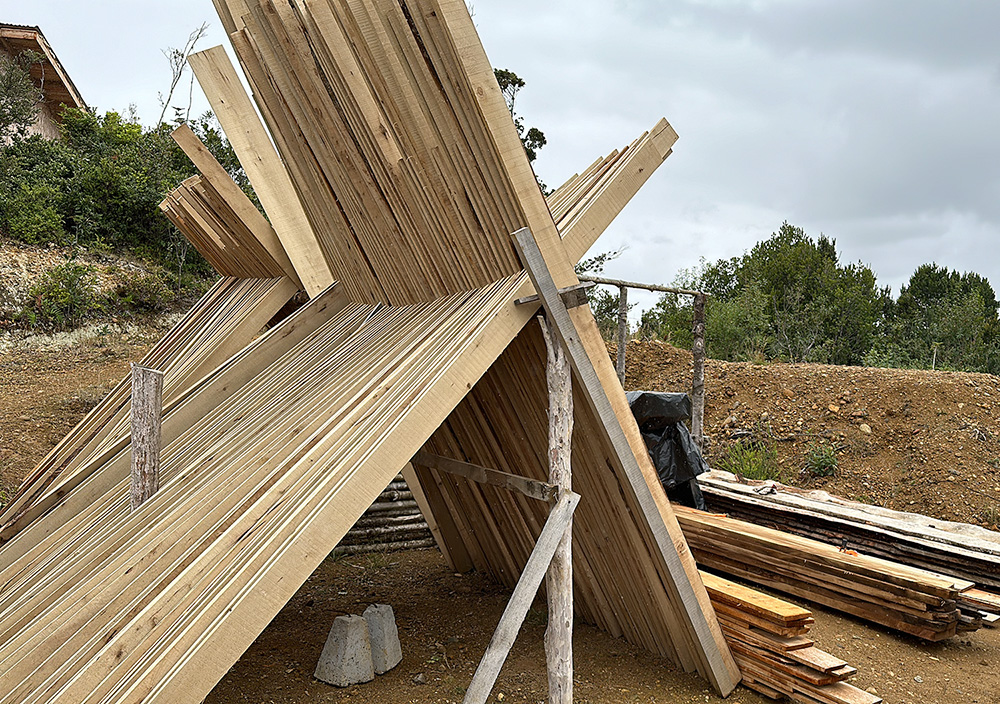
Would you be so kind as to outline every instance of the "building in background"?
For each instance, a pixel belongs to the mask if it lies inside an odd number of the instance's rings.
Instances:
[[[44,97],[37,120],[31,131],[51,139],[58,139],[61,105],[86,109],[86,104],[39,28],[0,23],[0,52],[12,58],[26,51],[33,51],[44,59],[31,67],[31,74],[37,85],[41,87]]]

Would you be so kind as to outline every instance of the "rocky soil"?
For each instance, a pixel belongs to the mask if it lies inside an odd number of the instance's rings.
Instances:
[[[996,529],[1000,521],[1000,377],[983,374],[798,364],[754,364],[707,361],[705,430],[710,436],[709,461],[714,466],[724,466],[731,446],[758,439],[776,450],[779,480],[795,485],[825,490],[855,500],[944,519],[972,523]],[[626,388],[659,391],[687,391],[691,382],[691,353],[659,342],[631,342],[627,350]],[[835,451],[836,467],[831,477],[815,477],[808,468],[810,453],[828,445]]]

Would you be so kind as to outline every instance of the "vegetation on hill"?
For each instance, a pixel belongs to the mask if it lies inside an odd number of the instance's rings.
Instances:
[[[1000,342],[997,299],[989,281],[976,273],[960,273],[931,263],[918,268],[895,300],[888,288],[879,288],[874,270],[862,263],[842,264],[835,241],[822,235],[816,240],[786,221],[777,231],[740,257],[703,263],[699,269],[682,271],[675,282],[678,286],[703,290],[711,296],[706,307],[706,346],[709,357],[732,361],[782,361],[912,368],[934,368],[993,373],[1000,373]],[[645,339],[660,339],[681,347],[690,347],[692,315],[689,298],[667,294],[642,315],[638,334]]]

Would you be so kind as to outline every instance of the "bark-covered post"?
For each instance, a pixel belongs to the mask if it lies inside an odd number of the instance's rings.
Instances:
[[[163,372],[132,364],[132,394],[130,420],[131,424],[131,505],[133,512],[155,494],[159,487],[159,462],[161,431]]]
[[[546,588],[548,607],[548,624],[544,640],[548,668],[549,704],[572,704],[573,700],[573,609],[572,522],[571,520],[546,573]],[[559,487],[561,496],[572,490],[571,453],[573,415],[572,376],[567,354],[546,318],[539,318],[547,349],[547,380],[549,395],[549,483]]]
[[[694,296],[693,307],[694,311],[693,322],[693,365],[692,402],[692,420],[691,425],[692,437],[701,449],[705,450],[704,441],[705,374],[705,359],[706,355],[705,336],[705,316],[706,294],[700,293]]]
[[[624,388],[625,381],[626,356],[628,333],[628,289],[624,286],[620,286],[619,293],[618,329],[617,340],[618,344],[616,364],[616,368],[619,379]]]

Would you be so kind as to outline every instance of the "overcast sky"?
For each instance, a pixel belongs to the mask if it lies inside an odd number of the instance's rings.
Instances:
[[[741,253],[788,221],[815,235],[835,237],[844,260],[869,263],[882,283],[898,288],[919,264],[931,261],[960,270],[975,270],[1000,285],[1000,3],[995,0],[474,0],[475,20],[493,65],[513,70],[528,82],[518,101],[519,112],[549,138],[535,166],[548,185],[556,185],[606,152],[627,143],[665,116],[681,136],[673,154],[594,249],[627,248],[606,273],[646,282],[669,283],[681,267]],[[136,107],[147,124],[159,117],[158,92],[165,91],[171,75],[161,49],[182,45],[192,29],[207,21],[211,30],[201,49],[226,41],[210,0],[95,0],[88,2],[2,0],[0,21],[40,26],[87,101],[101,110]]]

